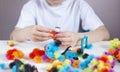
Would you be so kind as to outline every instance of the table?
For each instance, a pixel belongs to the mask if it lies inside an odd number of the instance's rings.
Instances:
[[[43,48],[44,45],[50,42],[48,41],[49,42],[37,43],[29,41],[28,42],[20,43],[18,43],[16,42],[14,47],[18,49],[23,51],[25,54],[26,63],[29,63],[36,66],[37,67],[39,72],[46,72],[45,67],[50,63],[43,63],[35,64],[30,58],[29,60],[29,56],[28,56],[31,51],[35,48],[37,47],[42,48]],[[109,43],[108,41],[100,41],[102,42],[98,42],[93,44],[93,48],[89,50],[85,50],[85,53],[92,54],[94,54],[96,56],[100,56],[106,51],[110,48]],[[10,70],[8,66],[10,62],[10,61],[7,60],[5,56],[5,54],[7,50],[9,47],[7,44],[7,40],[5,41],[0,41],[0,63],[5,63],[6,67],[7,68],[3,71],[0,71],[1,72],[12,72],[11,69]],[[120,72],[120,63],[117,63],[115,67],[114,68],[115,72]]]

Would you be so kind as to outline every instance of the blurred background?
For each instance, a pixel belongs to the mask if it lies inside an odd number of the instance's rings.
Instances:
[[[111,39],[116,37],[120,39],[120,0],[86,0],[92,7],[95,11],[99,17],[100,17],[103,22],[108,29],[110,33],[111,36],[110,40]],[[14,28],[14,27],[16,24],[18,20],[22,6],[24,5],[22,4],[24,4],[29,0],[0,0],[0,40],[8,40],[10,35],[10,34]]]

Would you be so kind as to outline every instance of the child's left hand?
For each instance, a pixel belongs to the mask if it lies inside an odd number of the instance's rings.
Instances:
[[[60,45],[64,48],[68,47],[69,46],[74,46],[78,43],[79,39],[78,35],[76,34],[78,33],[66,32],[61,32],[58,34],[56,34],[56,39],[62,41],[62,45]]]

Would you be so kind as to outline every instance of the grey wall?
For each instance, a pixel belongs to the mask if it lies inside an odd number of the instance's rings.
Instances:
[[[115,37],[119,37],[120,39],[120,7],[119,9],[120,5],[120,0],[87,0],[88,2],[93,8],[98,15],[102,20],[110,32],[111,36],[111,39]],[[15,25],[17,23],[20,12],[21,9],[23,4],[27,2],[27,0],[0,0],[0,41],[1,39],[4,40],[9,39],[9,36]]]
[[[108,29],[110,33],[111,37],[111,39],[117,37],[120,39],[120,0],[87,0],[88,2],[93,8],[97,14],[101,19],[104,23]]]
[[[28,0],[0,0],[0,41],[1,39],[4,40],[9,39],[9,36],[14,27],[18,20],[19,14],[20,16],[20,11],[22,7],[22,5]]]

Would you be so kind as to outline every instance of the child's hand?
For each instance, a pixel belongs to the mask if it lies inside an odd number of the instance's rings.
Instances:
[[[40,41],[40,42],[48,40],[52,38],[52,34],[50,34],[50,29],[44,27],[39,25],[33,25],[35,26],[30,26],[26,28],[27,31],[29,35],[28,39],[32,40],[33,41]]]
[[[77,43],[79,39],[78,40],[78,36],[77,33],[67,32],[61,32],[58,34],[56,34],[56,39],[62,41],[62,47],[67,48],[65,47],[71,46],[75,46]]]

